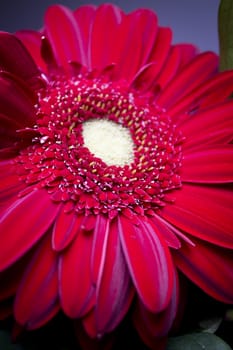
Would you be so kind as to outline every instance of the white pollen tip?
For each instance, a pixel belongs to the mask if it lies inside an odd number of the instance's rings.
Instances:
[[[100,158],[109,166],[113,165],[122,166],[131,164],[134,160],[134,143],[132,139],[130,131],[126,128],[121,125],[109,120],[105,119],[95,119],[86,121],[82,124],[83,132],[84,146],[88,148],[93,155]]]

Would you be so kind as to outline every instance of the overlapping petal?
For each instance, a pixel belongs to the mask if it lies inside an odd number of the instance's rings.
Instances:
[[[167,334],[171,329],[178,313],[179,293],[179,270],[212,297],[227,303],[233,303],[232,274],[233,225],[232,216],[233,147],[233,103],[229,98],[232,92],[233,72],[218,73],[218,55],[208,52],[199,54],[195,46],[188,44],[171,45],[172,33],[170,29],[159,27],[156,15],[151,10],[140,9],[127,14],[115,5],[104,4],[97,7],[90,5],[82,6],[74,11],[60,5],[50,6],[46,13],[44,27],[39,31],[20,31],[15,34],[0,33],[0,116],[1,128],[0,197],[1,203],[0,234],[0,251],[0,282],[4,285],[0,290],[0,317],[8,316],[12,311],[12,303],[15,293],[14,314],[18,323],[30,329],[40,327],[56,315],[60,307],[69,318],[78,319],[77,335],[84,346],[97,347],[105,346],[105,341],[91,340],[87,337],[99,338],[113,331],[132,307],[133,322],[142,340],[152,349],[164,349]],[[132,138],[135,142],[142,136],[142,148],[148,153],[149,146],[147,118],[140,124],[142,116],[152,107],[158,128],[162,130],[157,139],[155,160],[140,156],[140,176],[134,180],[135,170],[126,165],[127,175],[117,191],[111,184],[122,179],[121,169],[111,176],[111,169],[95,168],[86,155],[82,158],[78,151],[80,144],[76,139],[78,118],[87,112],[87,118],[96,116],[122,121],[122,115],[128,115],[127,128],[135,122],[138,128]],[[111,86],[111,97],[118,101],[108,110],[107,89],[96,103],[94,91],[98,91],[100,80],[102,89]],[[157,173],[146,178],[144,172],[149,172],[157,165]],[[85,79],[85,92],[80,81],[75,81],[77,77]],[[104,173],[104,183],[100,183],[98,173]],[[77,106],[83,100],[81,113]],[[87,176],[85,166],[91,169]]]

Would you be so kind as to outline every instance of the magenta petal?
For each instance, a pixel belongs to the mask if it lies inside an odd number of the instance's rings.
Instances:
[[[179,304],[179,301],[182,302],[179,298],[179,284],[178,277],[176,271],[174,271],[175,274],[173,291],[170,302],[165,310],[159,313],[152,313],[146,309],[144,305],[139,301],[137,302],[134,314],[133,315],[133,320],[137,330],[139,330],[139,334],[147,333],[151,335],[151,337],[159,337],[159,338],[167,336],[168,332],[170,331],[175,320]]]
[[[174,256],[175,262],[179,269],[191,280],[209,295],[216,299],[229,304],[233,304],[233,286],[232,282],[233,278],[233,258],[232,251],[214,246],[201,241],[195,240],[195,248],[185,244],[180,251],[174,251]]]
[[[94,231],[93,244],[91,260],[91,268],[92,282],[95,286],[97,284],[97,280],[99,275],[102,274],[103,265],[105,260],[106,251],[107,243],[109,232],[109,219],[104,216],[100,215],[98,215],[96,221],[96,225]]]
[[[42,58],[41,53],[41,42],[42,34],[38,32],[31,30],[20,30],[22,31],[17,31],[15,35],[18,37],[27,49],[33,58],[36,64],[42,71],[46,72],[46,65]]]
[[[213,145],[203,147],[203,150],[198,149],[189,153],[186,151],[184,155],[182,167],[181,177],[184,182],[197,183],[233,183],[233,144],[230,145]]]
[[[226,71],[217,74],[201,84],[194,90],[189,94],[183,97],[179,102],[175,104],[169,112],[173,118],[173,120],[179,122],[190,118],[188,113],[187,115],[187,111],[197,108],[198,110],[203,109],[209,108],[213,108],[213,106],[223,102],[225,103],[227,98],[229,97],[232,91],[232,87],[233,71]]]
[[[27,268],[22,280],[15,299],[14,312],[15,317],[18,323],[25,326],[30,329],[34,329],[40,327],[55,315],[58,311],[58,284],[57,261],[56,255],[51,248],[51,238],[49,234],[39,245],[35,254]]]
[[[134,294],[132,284],[129,273],[122,250],[118,231],[117,222],[113,221],[110,226],[110,230],[107,243],[106,254],[104,262],[104,266],[98,277],[96,292],[96,309],[95,309],[98,334],[101,334],[106,332],[110,332],[118,325],[129,309]]]
[[[62,307],[64,311],[69,317],[74,318],[80,317],[86,314],[93,307],[94,299],[94,290],[91,279],[91,270],[90,265],[93,240],[92,234],[81,231],[67,250],[62,253],[60,257],[59,272],[59,283],[61,302]]]
[[[82,40],[83,51],[87,54],[86,59],[87,60],[85,66],[87,66],[89,70],[90,69],[92,68],[91,57],[91,38],[93,25],[97,8],[93,5],[87,5],[79,7],[75,10],[73,14],[79,28],[80,33]]]
[[[162,68],[168,57],[171,48],[172,32],[170,28],[166,28],[160,27],[159,26],[155,42],[151,53],[149,59],[148,57],[148,62],[154,62],[156,63],[157,73],[155,71],[154,74],[158,74],[161,72]],[[156,75],[154,75],[154,78],[156,78]]]
[[[94,22],[92,28],[92,32],[90,40],[91,48],[91,66],[98,69],[103,68],[115,62],[114,51],[115,51],[116,39],[117,32],[123,16],[123,12],[118,7],[111,4],[103,4],[96,9],[95,17]],[[107,19],[107,24],[108,30],[106,30],[106,17]]]
[[[0,207],[5,209],[9,206],[8,203],[13,199],[14,201],[18,194],[25,186],[19,179],[19,178],[18,174],[16,174],[14,165],[13,165],[12,161],[6,160],[8,161],[0,161]]]
[[[183,145],[184,150],[192,148],[192,149],[203,148],[203,144],[207,144],[218,143],[216,144],[228,143],[232,139],[233,135],[233,120],[232,116],[233,112],[233,105],[232,101],[228,101],[217,105],[213,108],[205,110],[186,120],[180,125],[180,129],[186,138],[186,140]]]
[[[150,54],[154,44],[157,32],[157,19],[154,13],[148,10],[139,9],[131,13],[127,16],[124,16],[118,32],[118,34],[113,43],[115,47],[114,46],[115,53],[113,57],[113,63],[117,63],[116,70],[116,76],[117,78],[121,77],[130,81],[134,79],[134,77],[140,68],[147,63]]]
[[[68,63],[74,61],[82,63],[83,65],[87,65],[87,61],[86,52],[84,51],[83,40],[78,24],[75,19],[73,12],[67,8],[63,6],[59,5],[55,5],[48,8],[45,17],[45,33],[49,40],[51,44],[54,54],[59,65],[67,66]]]
[[[22,127],[26,126],[31,127],[35,122],[35,110],[34,105],[36,101],[35,96],[27,85],[25,85],[23,81],[19,80],[13,75],[9,73],[4,72],[0,72],[0,96],[1,114],[5,120],[6,116],[13,126],[12,130],[14,130],[14,124],[20,125],[22,129]],[[1,127],[5,127],[3,123]],[[13,121],[16,120],[16,122]]]
[[[171,228],[162,221],[159,216],[155,216],[155,217],[150,219],[150,222],[155,232],[159,232],[159,235],[164,239],[168,246],[175,249],[179,249],[181,245],[181,243],[174,232],[173,232]]]
[[[53,227],[52,240],[52,245],[53,249],[57,251],[61,251],[67,247],[72,241],[74,239],[80,228],[83,218],[72,211],[67,213],[66,210],[66,205],[62,206],[60,211],[57,217]]]
[[[33,87],[35,78],[40,76],[40,72],[37,67],[29,53],[20,41],[15,35],[8,33],[0,32],[0,70],[9,72],[14,75],[17,76],[28,83]]]
[[[2,213],[0,221],[0,231],[5,234],[1,234],[1,247],[4,247],[1,252],[0,257],[0,270],[3,270],[19,258],[28,250],[43,236],[54,221],[60,206],[52,203],[47,193],[42,190],[33,190],[23,198],[17,199],[6,211]],[[36,210],[34,209],[36,204]]]
[[[192,61],[182,69],[163,91],[157,101],[158,104],[166,108],[170,108],[178,102],[182,98],[196,88],[202,83],[216,73],[218,65],[218,59],[217,55],[213,53],[208,52],[199,55]]]
[[[160,312],[166,307],[170,299],[173,286],[173,266],[169,250],[167,246],[161,238],[159,233],[154,231],[150,224],[142,220],[138,221],[137,225],[122,216],[119,218],[118,227],[121,242],[123,250],[133,282],[141,300],[147,309],[153,312]]]
[[[161,210],[160,215],[161,216],[180,230],[193,236],[218,245],[229,248],[233,248],[233,218],[232,216],[233,200],[232,192],[227,189],[183,184],[182,189],[176,192],[176,199],[173,205],[167,205]]]
[[[0,274],[0,283],[1,287],[0,292],[0,302],[5,300],[15,295],[21,280],[26,267],[27,267],[31,260],[33,253],[33,251],[31,251],[27,254],[26,254],[19,260],[14,264],[2,272]]]

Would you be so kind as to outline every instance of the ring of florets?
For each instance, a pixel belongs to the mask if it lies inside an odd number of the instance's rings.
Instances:
[[[31,145],[22,150],[17,158],[21,180],[32,186],[46,188],[54,201],[70,202],[75,211],[96,214],[102,212],[114,217],[118,212],[126,209],[141,215],[145,213],[151,215],[166,202],[168,192],[181,186],[180,171],[182,156],[181,147],[182,137],[166,112],[154,104],[150,104],[148,98],[131,89],[125,84],[121,82],[107,82],[100,79],[90,79],[81,75],[74,78],[66,79],[61,77],[51,80],[46,87],[38,91],[38,103],[35,107],[37,116],[37,122],[34,128],[39,134],[32,139]],[[85,145],[82,132],[83,122],[96,119],[110,120],[129,130],[134,144],[132,163],[123,166],[115,165],[108,165],[101,159],[92,154]]]

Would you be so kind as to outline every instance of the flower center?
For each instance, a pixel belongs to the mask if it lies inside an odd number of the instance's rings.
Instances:
[[[84,144],[95,156],[101,158],[108,166],[114,165],[123,166],[132,163],[134,159],[133,149],[134,145],[131,135],[128,129],[110,120],[102,119],[95,119],[88,121],[84,122],[82,126],[83,130],[82,134],[84,139]]]
[[[82,213],[86,215],[101,213],[113,218],[120,212],[125,211],[142,215],[151,215],[170,200],[170,192],[181,186],[180,173],[182,154],[182,137],[166,112],[148,100],[148,97],[134,91],[122,82],[107,82],[100,78],[93,79],[87,76],[80,76],[68,79],[60,76],[52,77],[46,88],[41,89],[38,93],[38,103],[35,107],[37,112],[37,121],[35,127],[36,136],[31,140],[31,144],[22,150],[17,158],[16,163],[20,177],[28,186],[43,188],[47,190],[53,201],[63,202],[78,213]]]

